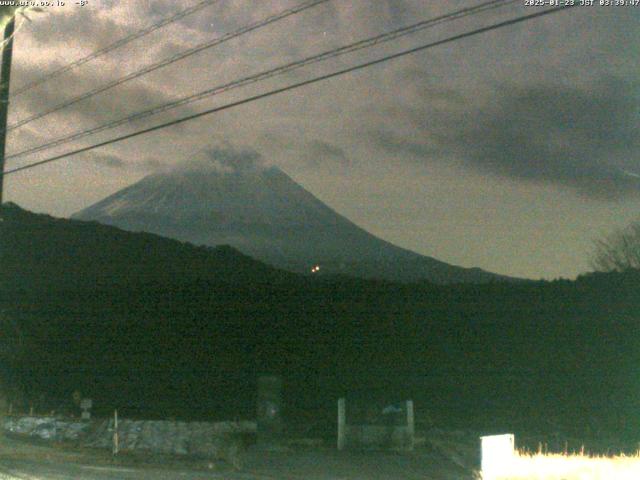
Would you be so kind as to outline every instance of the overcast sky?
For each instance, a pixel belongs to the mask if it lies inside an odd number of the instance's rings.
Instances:
[[[186,161],[207,147],[253,149],[266,163],[276,165],[331,207],[382,239],[450,263],[528,278],[573,277],[588,270],[593,240],[640,217],[639,46],[640,7],[592,7],[573,9],[438,47],[370,68],[7,177],[6,199],[38,212],[66,217],[162,167]],[[444,0],[334,0],[203,52],[10,132],[8,154],[249,74],[479,2]],[[294,5],[302,0],[221,0],[214,5],[12,99],[10,124],[37,113],[97,86]],[[192,4],[195,0],[90,0],[85,7],[69,5],[31,14],[17,34],[12,75],[13,89]],[[276,87],[537,10],[521,1],[502,9],[448,23],[396,41],[210,99],[36,155],[7,161],[10,168]]]

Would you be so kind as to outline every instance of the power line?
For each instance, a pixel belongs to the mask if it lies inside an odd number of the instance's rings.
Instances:
[[[132,138],[219,112],[316,83],[379,64],[448,43],[450,43],[473,36],[533,19],[573,8],[578,4],[559,7],[555,7],[494,24],[406,50],[371,61],[366,62],[307,80],[276,89],[194,114],[118,137],[86,147],[52,157],[6,171],[3,175],[7,175],[66,158],[95,149]]]
[[[17,96],[60,75],[91,61],[116,49],[153,32],[165,26],[175,22],[201,9],[218,2],[220,0],[203,0],[196,4],[158,22],[150,26],[124,37],[105,47],[95,51],[88,55],[55,70],[46,75],[17,89],[12,93],[12,97]]]
[[[94,134],[182,106],[240,87],[261,81],[296,70],[303,67],[386,42],[450,21],[469,16],[514,3],[519,0],[493,0],[476,6],[463,9],[431,19],[426,20],[334,49],[329,50],[313,56],[289,63],[221,85],[216,86],[208,89],[141,112],[136,113],[65,137],[61,137],[50,142],[9,155],[6,159],[12,159],[52,148]]]
[[[24,125],[70,106],[111,89],[131,80],[135,79],[159,69],[191,56],[202,51],[221,44],[245,34],[306,10],[327,2],[331,0],[310,0],[295,7],[284,10],[276,14],[227,34],[205,43],[190,48],[163,60],[126,75],[103,86],[96,88],[57,105],[49,109],[16,122],[10,125],[6,131],[11,131]]]
[[[477,6],[464,9],[435,18],[423,21],[344,46],[337,49],[333,49],[319,54],[246,77],[170,102],[166,104],[119,119],[107,123],[69,136],[60,138],[42,145],[18,152],[7,157],[7,160],[48,149],[93,134],[160,113],[224,92],[292,71],[308,65],[349,53],[419,31],[426,28],[491,9],[514,3],[518,0],[494,0]]]

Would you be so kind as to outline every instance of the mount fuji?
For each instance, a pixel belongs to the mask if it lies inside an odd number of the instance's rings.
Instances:
[[[365,278],[406,282],[429,281],[442,284],[467,282],[481,283],[508,278],[476,268],[465,268],[451,265],[396,246],[369,233],[330,208],[276,167],[261,167],[250,154],[241,156],[245,161],[233,161],[223,152],[213,152],[210,159],[189,162],[180,167],[149,175],[138,182],[73,215],[74,219],[99,222],[131,231],[143,231],[199,245],[230,245],[250,256],[282,269],[302,273],[342,274]]]

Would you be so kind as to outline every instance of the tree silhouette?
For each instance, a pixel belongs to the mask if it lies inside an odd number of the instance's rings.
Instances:
[[[606,237],[597,241],[591,263],[594,269],[600,271],[624,271],[632,269],[640,269],[640,221],[636,221],[625,228],[618,229]]]

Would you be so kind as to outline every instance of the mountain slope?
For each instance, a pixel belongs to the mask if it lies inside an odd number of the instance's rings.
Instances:
[[[91,220],[133,231],[144,231],[203,245],[229,244],[246,254],[275,266],[296,272],[309,272],[313,266],[320,265],[322,273],[340,273],[366,278],[377,278],[398,281],[428,280],[436,283],[483,282],[504,278],[476,268],[469,269],[458,267],[400,248],[372,235],[331,209],[277,168],[220,169],[201,164],[191,164],[184,168],[152,175],[75,214],[74,219]]]
[[[295,276],[254,260],[227,246],[212,247],[198,247],[148,233],[133,233],[97,223],[60,219],[28,212],[13,204],[5,204],[0,209],[0,265],[3,273],[0,287],[4,290],[37,290],[41,288],[70,289],[99,289],[106,286],[128,288],[155,285],[172,285],[196,281],[223,282],[227,284],[256,284],[277,282]]]

